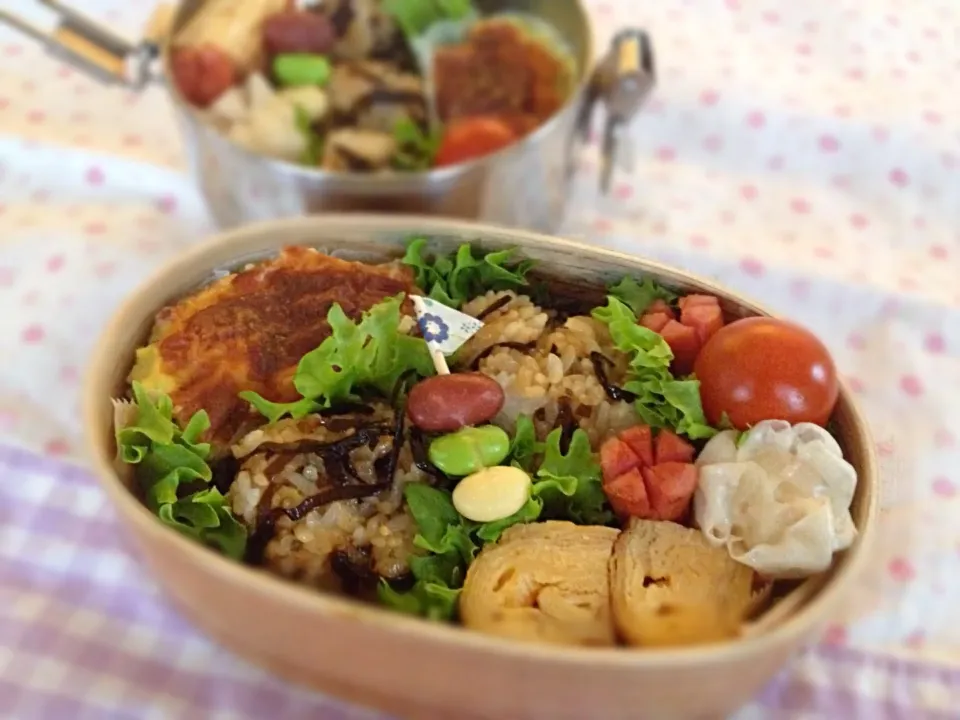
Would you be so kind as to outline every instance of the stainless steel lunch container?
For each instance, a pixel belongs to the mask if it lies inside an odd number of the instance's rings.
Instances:
[[[601,188],[608,189],[624,130],[656,81],[652,51],[647,35],[638,29],[619,32],[601,62],[593,69],[593,32],[586,12],[579,0],[477,0],[477,7],[485,13],[509,10],[532,13],[551,23],[570,44],[579,65],[579,86],[563,109],[535,132],[505,150],[469,163],[423,172],[368,174],[322,171],[251,153],[230,141],[188,104],[172,81],[166,83],[182,132],[189,166],[217,223],[225,227],[288,216],[338,211],[395,212],[440,215],[553,232],[561,222],[580,143],[589,131],[593,107],[602,100],[607,108],[602,147]],[[0,10],[0,19],[41,40],[52,52],[107,81],[138,88],[154,79],[169,77],[169,39],[190,19],[204,0],[188,0],[157,10],[149,37],[137,43],[131,43],[56,0],[39,0],[59,14],[60,25],[50,34],[5,11]]]

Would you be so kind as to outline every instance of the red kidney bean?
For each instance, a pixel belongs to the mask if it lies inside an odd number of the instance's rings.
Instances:
[[[171,58],[171,67],[174,80],[181,92],[188,101],[200,107],[206,107],[217,99],[220,95],[233,86],[237,79],[237,72],[232,59],[217,47],[210,45],[198,47],[186,47],[174,49]]]
[[[480,424],[490,420],[501,410],[505,399],[503,390],[495,380],[480,373],[473,372],[434,376],[421,381],[414,386],[408,395],[407,414],[415,426],[429,432],[452,432],[462,427]]]
[[[278,54],[295,53],[326,54],[331,50],[336,42],[336,36],[332,24],[326,16],[312,12],[289,10],[269,16],[262,25],[262,36],[265,53],[271,58]]]

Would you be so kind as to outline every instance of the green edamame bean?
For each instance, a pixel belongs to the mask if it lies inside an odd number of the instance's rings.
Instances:
[[[309,85],[322,86],[326,84],[331,74],[331,66],[326,56],[302,53],[284,54],[276,56],[273,62],[273,73],[277,81],[282,85],[288,87]]]
[[[431,443],[428,452],[429,459],[435,466],[448,475],[459,477],[467,476],[484,468],[496,466],[509,455],[510,440],[506,432],[497,426],[487,425],[478,427],[465,427],[455,432],[438,438]]]

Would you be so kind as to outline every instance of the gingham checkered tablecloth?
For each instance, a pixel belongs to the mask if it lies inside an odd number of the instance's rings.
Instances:
[[[882,535],[871,571],[818,644],[806,650],[740,714],[740,718],[960,718],[960,409],[960,95],[954,89],[960,68],[960,6],[948,0],[661,0],[588,2],[602,42],[625,23],[646,27],[655,39],[661,84],[634,131],[635,168],[620,175],[610,198],[597,195],[595,143],[584,152],[565,233],[660,259],[718,279],[811,327],[826,340],[871,421],[884,476]],[[350,718],[377,716],[273,679],[214,645],[168,606],[128,545],[84,464],[78,421],[78,379],[96,333],[119,300],[157,264],[211,231],[210,219],[186,176],[170,110],[158,88],[139,96],[101,87],[45,56],[32,43],[0,28],[0,492],[0,717],[20,720],[104,718]],[[149,0],[83,0],[83,9],[134,36],[154,4]],[[30,0],[0,0],[2,8],[29,10]]]
[[[66,719],[93,718],[318,718],[322,720],[354,720],[378,718],[374,714],[289,686],[253,668],[203,638],[167,604],[130,553],[101,493],[83,469],[21,450],[1,448],[0,460],[4,481],[2,512],[3,540],[0,633],[0,717]],[[854,648],[828,644],[807,651],[742,714],[742,718],[816,717],[915,718],[921,702],[947,705],[949,685],[960,683],[960,671],[912,661],[868,655]]]

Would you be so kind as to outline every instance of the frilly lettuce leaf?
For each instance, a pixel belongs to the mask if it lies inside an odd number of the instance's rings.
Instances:
[[[588,477],[600,477],[601,470],[595,454],[592,450],[588,436],[583,430],[577,429],[573,432],[566,453],[561,449],[562,429],[557,427],[546,437],[544,455],[537,475],[545,473],[555,476],[571,476],[579,478]]]
[[[476,528],[475,533],[478,538],[485,543],[496,542],[503,532],[514,525],[534,522],[539,518],[543,509],[543,501],[538,497],[531,497],[521,509],[509,517],[499,520],[481,524]]]
[[[116,429],[117,443],[121,458],[125,463],[134,464],[141,462],[148,452],[152,443],[164,445],[171,443],[177,431],[176,424],[172,421],[173,405],[169,396],[160,396],[155,403],[151,401],[146,391],[139,382],[134,382],[132,387],[136,414],[136,420],[130,425]],[[192,428],[188,441],[195,440],[198,435],[196,428],[210,423],[205,413],[199,413],[191,420]],[[209,453],[209,445],[203,452]]]
[[[441,584],[454,588],[459,587],[463,581],[463,567],[454,554],[431,554],[429,555],[419,555],[411,557],[410,562],[411,571],[418,580]]]
[[[433,166],[443,135],[442,128],[436,127],[426,131],[408,117],[405,116],[394,125],[393,135],[398,149],[391,161],[392,165],[395,169],[410,171],[426,170]]]
[[[249,403],[257,412],[266,417],[269,423],[274,423],[288,414],[296,420],[323,409],[322,405],[314,400],[307,398],[301,398],[300,400],[287,403],[277,403],[270,401],[253,391],[242,391],[238,396]]]
[[[508,518],[493,522],[480,524],[471,522],[462,517],[454,507],[450,493],[421,483],[410,483],[404,489],[405,501],[419,529],[413,544],[429,554],[413,556],[410,561],[411,571],[416,581],[413,587],[405,592],[398,592],[384,581],[380,585],[378,594],[382,603],[401,611],[441,620],[453,618],[456,610],[456,603],[467,569],[474,559],[481,543],[496,541],[504,530],[515,524],[535,521],[539,516],[543,503],[537,498],[531,498],[521,510]]]
[[[383,0],[382,5],[384,11],[392,17],[407,38],[414,38],[422,34],[432,25],[445,20],[459,20],[468,17],[476,13],[471,0]]]
[[[225,554],[236,559],[243,558],[247,535],[246,528],[235,519],[222,493],[208,485],[212,479],[212,472],[206,461],[210,452],[210,445],[198,441],[211,424],[205,411],[196,412],[181,431],[172,418],[173,402],[167,395],[152,398],[139,382],[133,382],[132,387],[136,412],[133,423],[116,429],[116,440],[121,461],[135,466],[135,475],[143,493],[148,508],[166,524],[201,543],[219,548]]]
[[[404,494],[407,506],[418,527],[418,533],[413,541],[416,546],[435,554],[444,555],[456,553],[468,564],[475,556],[477,547],[470,537],[470,529],[464,519],[454,507],[450,493],[422,483],[411,483],[404,488]]]
[[[631,277],[627,276],[617,283],[608,287],[609,293],[628,306],[636,317],[640,317],[653,302],[660,299],[672,304],[678,298],[677,294],[663,287],[650,278],[646,278],[639,283]]]
[[[702,407],[698,381],[694,378],[676,379],[669,370],[673,357],[671,349],[659,334],[638,324],[636,316],[629,307],[614,296],[608,296],[606,306],[594,309],[592,316],[607,325],[615,346],[630,357],[628,376],[624,389],[637,395],[635,408],[642,421],[654,428],[667,428],[692,439],[709,438],[717,432],[707,423]]]
[[[602,488],[600,466],[595,453],[591,449],[589,438],[583,430],[577,429],[573,432],[567,453],[562,452],[560,445],[563,430],[557,427],[546,437],[544,454],[533,490],[534,495],[542,499],[544,504],[544,515],[554,519],[566,519],[581,524],[607,524],[614,518]]]
[[[378,584],[378,598],[382,604],[397,611],[412,615],[421,616],[434,621],[450,621],[456,616],[458,599],[462,588],[452,588],[442,583],[417,580],[412,588],[404,592],[397,591],[384,579]]]
[[[332,334],[322,342],[319,347],[303,356],[294,375],[294,385],[303,398],[290,403],[274,403],[251,391],[243,392],[239,395],[273,423],[287,414],[296,419],[343,402],[357,400],[360,388],[373,388],[384,394],[390,392],[399,378],[412,369],[424,377],[435,372],[428,348],[423,339],[400,333],[402,294],[373,305],[356,324],[346,316],[339,304],[333,304],[327,316]]]
[[[226,498],[215,488],[208,488],[197,492],[181,500],[161,506],[158,514],[162,521],[201,542],[217,546],[226,556],[240,560],[244,555],[247,538],[247,530],[236,518],[229,508]]]
[[[161,506],[178,501],[178,488],[192,481],[209,482],[212,478],[212,472],[204,459],[187,446],[173,443],[168,445],[154,444],[139,464],[137,474],[138,479],[144,492],[148,507],[154,512],[159,512]]]
[[[385,579],[381,579],[377,587],[378,600],[381,604],[398,612],[411,615],[428,617],[422,592],[415,592],[417,585],[404,592],[398,591]],[[453,618],[455,608],[449,608],[449,615],[444,615],[436,619],[441,620]]]
[[[413,587],[405,593],[397,592],[385,582],[381,582],[378,592],[381,602],[402,611],[435,620],[450,620],[456,615],[457,603],[463,582],[463,565],[456,554],[433,555],[413,556],[410,561],[411,571],[416,581]]]
[[[526,276],[534,264],[530,259],[513,262],[515,251],[511,249],[488,253],[481,257],[476,257],[470,244],[462,244],[452,256],[436,255],[430,260],[424,257],[427,238],[415,238],[408,245],[402,262],[414,269],[417,286],[431,298],[450,307],[459,308],[468,300],[489,291],[520,288],[529,285]]]
[[[635,407],[641,419],[651,427],[672,429],[676,433],[685,435],[692,439],[703,439],[711,437],[718,431],[708,424],[703,411],[698,381],[694,379],[681,380],[649,378],[645,380],[631,381],[624,384],[625,389],[638,395]]]
[[[510,452],[509,456],[514,464],[529,473],[533,471],[533,466],[535,459],[543,450],[542,443],[537,442],[535,429],[532,419],[526,415],[522,415],[517,418],[514,437],[511,442]]]
[[[470,535],[470,526],[455,509],[449,492],[420,483],[410,483],[403,489],[407,506],[419,529],[413,543],[429,554],[411,557],[410,568],[415,580],[414,587],[404,592],[397,591],[385,581],[380,582],[378,596],[382,603],[399,611],[439,620],[448,620],[454,618],[457,603],[466,568],[473,559],[478,549]]]
[[[608,295],[608,305],[593,309],[592,316],[607,325],[615,346],[623,352],[628,354],[630,361],[629,365],[631,372],[639,378],[654,376],[659,378],[669,374],[669,366],[673,359],[673,353],[669,346],[659,334],[639,324],[636,317],[629,307],[615,297]]]

